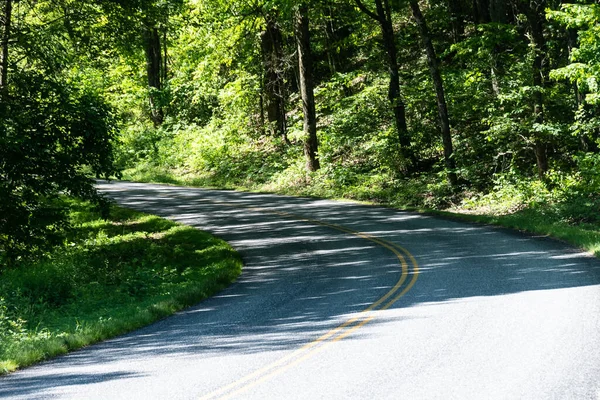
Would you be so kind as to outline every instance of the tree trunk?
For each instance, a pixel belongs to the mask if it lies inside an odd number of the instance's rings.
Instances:
[[[310,48],[310,36],[308,14],[308,7],[305,2],[296,8],[296,13],[294,23],[296,38],[296,43],[298,46],[298,66],[300,81],[300,91],[302,95],[302,110],[304,114],[304,155],[306,158],[306,169],[309,171],[317,171],[320,167],[319,160],[317,157],[318,148],[317,133],[317,114],[315,108],[315,102],[312,59],[312,54]]]
[[[488,0],[473,0],[474,20],[479,23],[487,23],[491,22],[490,15],[490,9]]]
[[[407,126],[405,106],[401,98],[400,91],[399,68],[397,58],[397,50],[391,16],[391,10],[389,0],[375,0],[376,6],[376,13],[371,12],[360,0],[355,1],[360,10],[378,22],[382,31],[383,43],[388,59],[388,68],[390,79],[388,97],[394,113],[395,123],[397,129],[399,142],[401,146],[401,151],[403,156],[410,168],[416,164],[416,159],[410,141],[410,137]]]
[[[528,5],[522,5],[529,24],[531,43],[535,53],[532,67],[533,73],[533,84],[536,89],[533,96],[533,104],[535,120],[536,124],[543,124],[545,119],[544,114],[544,90],[549,74],[548,66],[546,61],[547,49],[546,42],[543,33],[545,22],[545,1],[531,0]],[[537,132],[533,133],[534,150],[538,172],[538,175],[542,180],[548,170],[547,145],[545,139]]]
[[[0,95],[2,98],[6,94],[8,86],[8,68],[9,46],[9,41],[11,33],[12,5],[12,0],[5,0],[6,2],[4,12],[4,17],[2,20],[2,31],[0,61]]]
[[[305,137],[304,146],[304,152],[306,159],[306,167],[308,171],[315,171],[319,169],[320,165],[317,156],[318,148],[318,144],[316,132],[316,115],[314,95],[314,88],[312,58],[310,43],[308,9],[306,3],[303,3],[296,8],[295,17],[295,33],[298,50],[299,72],[299,77],[303,108],[304,120],[304,133]]]
[[[161,73],[162,67],[162,48],[158,28],[146,28],[145,42],[145,49],[148,85],[150,90],[149,99],[151,111],[151,119],[156,127],[160,126],[164,119],[163,109],[159,98],[162,87]]]
[[[426,51],[429,68],[436,94],[437,105],[444,150],[444,158],[450,184],[454,186],[457,182],[457,178],[455,172],[455,163],[452,157],[453,149],[449,119],[443,84],[438,61],[431,39],[427,24],[416,0],[410,0],[410,5],[415,19],[419,28],[423,45]]]
[[[473,17],[476,25],[479,24],[486,24],[492,22],[505,22],[506,10],[504,3],[505,0],[473,0]],[[497,73],[497,65],[496,60],[498,52],[498,46],[494,46],[491,52],[490,69],[491,92],[495,98],[500,95],[500,88]],[[502,20],[494,20],[498,18]]]
[[[259,125],[261,132],[262,136],[266,134],[265,106],[264,96],[265,97],[264,81],[263,79],[260,83],[260,90],[258,98],[259,102]]]
[[[161,78],[162,82],[161,86],[164,86],[164,83],[167,82],[168,76],[168,58],[169,60],[168,54],[167,33],[167,29],[165,28],[163,32],[162,45],[163,49],[162,64]]]
[[[332,5],[326,6],[325,17],[325,24],[324,28],[325,34],[327,52],[327,56],[330,73],[333,75],[338,71],[338,65],[340,64],[338,51],[337,46],[339,40],[339,36],[337,32],[336,25],[335,11]]]
[[[567,50],[569,57],[571,57],[574,49],[578,46],[578,31],[570,27],[567,31]],[[571,85],[573,92],[574,99],[575,103],[574,111],[576,112],[581,109],[585,107],[584,102],[584,97],[580,90],[578,83],[575,80]],[[590,151],[592,143],[589,138],[584,132],[580,132],[578,135],[580,150],[586,152]]]
[[[261,33],[261,48],[264,72],[263,85],[266,105],[267,117],[270,131],[273,136],[281,136],[285,143],[289,143],[286,130],[286,122],[285,99],[286,95],[284,74],[283,51],[283,41],[280,29],[276,22],[275,17],[271,15],[266,15],[266,30]]]
[[[452,34],[454,43],[457,43],[461,41],[464,35],[465,31],[464,17],[463,14],[464,13],[462,4],[461,0],[448,0],[448,7],[450,12],[452,24]]]
[[[489,5],[490,21],[493,22],[506,24],[508,21],[507,6],[510,4],[507,4],[506,0],[490,0]]]

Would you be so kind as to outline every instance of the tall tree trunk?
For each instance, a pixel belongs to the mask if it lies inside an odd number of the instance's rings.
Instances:
[[[461,0],[448,0],[448,7],[450,12],[451,18],[452,34],[454,43],[457,43],[461,41],[463,37],[465,32],[464,14],[463,6]]]
[[[411,9],[420,31],[422,42],[426,52],[430,73],[436,93],[437,106],[444,150],[444,157],[449,181],[454,187],[457,183],[457,178],[455,172],[455,163],[452,157],[453,149],[448,112],[444,89],[437,56],[433,45],[431,39],[427,24],[416,0],[410,0]]]
[[[162,87],[161,71],[163,66],[162,63],[162,51],[161,42],[158,27],[146,28],[145,37],[145,49],[147,72],[147,78],[150,91],[149,99],[151,111],[151,118],[155,126],[160,126],[164,119],[164,113],[159,98]]]
[[[269,14],[265,17],[266,29],[261,35],[261,47],[263,59],[263,66],[264,72],[263,85],[266,103],[267,117],[272,136],[280,136],[285,143],[289,143],[286,128],[285,99],[286,95],[284,74],[283,57],[283,39],[281,35],[281,31],[274,16]]]
[[[474,20],[479,23],[487,23],[491,22],[490,15],[490,11],[489,0],[473,0],[473,4]]]
[[[312,57],[310,45],[308,7],[306,3],[302,3],[296,8],[294,26],[298,52],[300,86],[302,99],[304,119],[304,133],[305,137],[304,146],[304,152],[306,159],[306,167],[308,171],[315,171],[319,169],[320,165],[317,156],[318,148],[318,144],[316,132],[316,112],[315,107]]]
[[[333,10],[331,6],[326,8],[325,19],[326,17],[325,28],[326,50],[329,68],[331,75],[335,74],[337,70],[337,56],[336,47],[337,37],[334,22],[334,14]]]
[[[4,10],[4,15],[2,21],[2,31],[0,61],[0,100],[5,96],[8,86],[8,67],[9,47],[9,43],[11,32],[12,6],[12,0],[5,0],[6,2]]]
[[[504,22],[505,13],[506,9],[504,4],[505,0],[473,0],[473,17],[476,25],[479,24],[486,24],[492,22]],[[497,74],[497,62],[496,62],[498,51],[497,45],[491,50],[490,61],[490,71],[491,91],[494,97],[498,97],[500,94],[500,87]],[[499,18],[503,20],[496,20],[493,18]]]
[[[162,43],[163,50],[162,61],[161,81],[162,80],[161,86],[165,87],[164,86],[164,85],[167,81],[168,77],[168,61],[169,59],[168,54],[167,31],[166,27],[163,32]]]
[[[275,16],[269,14],[265,17],[266,23],[266,30],[261,33],[261,49],[263,61],[264,76],[263,81],[264,95],[266,102],[267,118],[272,136],[280,136],[286,143],[290,143],[287,137],[286,124],[286,112],[285,101],[286,95],[284,73],[283,50],[283,41],[280,29],[276,21]]]
[[[490,21],[498,23],[504,23],[502,24],[508,23],[508,19],[507,8],[510,3],[505,0],[490,0],[489,5]]]
[[[260,83],[260,90],[258,98],[259,102],[259,125],[261,132],[262,136],[266,134],[265,106],[264,96],[265,98],[264,92],[265,94],[264,83],[264,78]]]
[[[533,77],[533,84],[536,89],[533,96],[533,104],[535,120],[536,124],[543,124],[545,119],[544,112],[544,90],[548,79],[549,71],[548,65],[546,61],[547,51],[546,41],[543,34],[545,22],[545,0],[530,0],[529,4],[520,3],[523,8],[523,12],[527,18],[529,24],[531,43],[535,53],[532,67]],[[538,176],[543,179],[549,167],[548,163],[547,148],[547,144],[545,139],[538,132],[534,132],[533,136],[534,150],[538,172]]]
[[[382,31],[383,43],[388,59],[388,68],[390,79],[388,97],[394,113],[395,123],[397,129],[399,142],[401,146],[401,151],[410,168],[416,164],[416,159],[410,141],[410,137],[407,126],[405,106],[401,98],[400,89],[399,68],[397,58],[397,50],[391,16],[391,8],[388,0],[375,0],[376,8],[376,13],[369,10],[361,0],[354,0],[360,10],[378,22]]]

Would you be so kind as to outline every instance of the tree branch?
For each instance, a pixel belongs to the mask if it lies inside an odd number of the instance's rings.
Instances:
[[[360,10],[371,18],[381,23],[381,20],[378,15],[368,9],[361,0],[355,0],[355,2],[357,6]]]

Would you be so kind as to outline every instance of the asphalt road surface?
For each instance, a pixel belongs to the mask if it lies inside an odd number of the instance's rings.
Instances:
[[[238,282],[211,299],[144,329],[0,378],[0,399],[220,399],[600,399],[600,260],[554,240],[532,237],[502,229],[460,223],[423,215],[351,203],[157,185],[112,182],[99,184],[99,188],[123,205],[160,215],[210,232],[230,242],[242,255],[246,266]]]

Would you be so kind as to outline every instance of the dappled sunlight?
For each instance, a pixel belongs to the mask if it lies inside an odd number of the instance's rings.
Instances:
[[[264,249],[266,253],[244,256],[248,270],[254,268],[252,261],[281,270],[289,269],[282,262],[303,262],[301,269],[314,268],[318,259],[318,267],[331,267],[358,268],[369,265],[369,260],[361,261],[361,255],[374,249],[372,243],[297,219],[304,218],[333,223],[399,244],[417,257],[421,276],[419,286],[432,274],[441,275],[433,280],[437,282],[453,283],[456,288],[457,270],[461,270],[460,282],[464,282],[466,271],[473,275],[470,280],[502,279],[508,282],[519,280],[521,275],[534,275],[539,288],[587,284],[584,280],[576,277],[597,273],[598,267],[586,264],[587,253],[549,250],[513,251],[516,242],[526,246],[533,238],[501,229],[462,224],[409,212],[390,212],[386,209],[347,202],[339,202],[227,191],[219,191],[161,186],[154,186],[138,196],[144,197],[143,206],[153,213],[152,193],[173,219],[190,224],[195,224],[225,238],[243,253],[249,249]],[[128,194],[124,204],[136,206],[135,184],[124,184]],[[481,291],[491,291],[490,295],[494,295],[495,289],[485,286],[478,288],[465,288],[467,295]],[[525,286],[513,290],[537,290],[529,278]],[[202,213],[178,212],[191,207],[202,207]],[[291,249],[280,256],[273,256],[277,247]],[[583,263],[558,263],[554,261],[581,259]],[[377,276],[383,273],[380,268],[369,272]],[[473,249],[470,237],[476,238],[477,247]],[[447,288],[445,292],[458,292],[462,289]],[[111,191],[110,183],[102,188]],[[508,290],[503,284],[497,290]],[[297,271],[293,266],[289,272]]]
[[[540,240],[502,229],[456,223],[452,221],[357,204],[246,193],[123,183],[98,185],[100,189],[123,205],[166,217],[210,232],[228,241],[242,256],[245,267],[237,282],[216,296],[147,328],[93,347],[93,352],[79,352],[53,361],[55,372],[75,366],[83,367],[102,363],[109,366],[120,361],[141,362],[147,357],[200,357],[197,362],[204,363],[214,357],[241,357],[253,354],[274,354],[296,350],[352,319],[360,321],[373,317],[368,326],[353,334],[343,337],[342,341],[361,341],[376,338],[385,326],[402,320],[426,321],[445,307],[479,303],[506,296],[592,286],[600,284],[600,265],[596,259],[551,240]],[[409,251],[419,264],[414,266],[402,251],[400,257],[378,243],[380,239]],[[418,277],[418,282],[406,293],[393,298]],[[364,311],[383,298],[379,311]],[[401,288],[392,289],[402,278],[404,261],[407,267]],[[361,232],[358,237],[345,229]],[[333,228],[327,224],[338,224],[342,229]],[[384,296],[396,291],[390,298]]]
[[[542,249],[514,251],[515,242],[526,246],[534,239],[501,229],[464,224],[409,212],[391,212],[386,209],[351,203],[247,193],[158,186],[152,186],[150,190],[143,190],[144,206],[147,211],[167,213],[173,219],[207,229],[229,241],[244,257],[247,267],[239,282],[258,282],[250,276],[259,272],[263,283],[273,285],[272,277],[284,273],[285,279],[292,279],[287,274],[303,275],[298,284],[318,285],[320,279],[328,284],[334,279],[339,282],[365,282],[381,292],[391,287],[390,272],[398,277],[401,269],[390,253],[384,266],[380,264],[381,255],[374,256],[369,253],[385,251],[368,241],[324,227],[312,224],[310,220],[336,224],[396,243],[408,249],[419,260],[419,284],[397,306],[407,306],[418,294],[420,303],[424,295],[437,302],[444,299],[487,295],[492,296],[506,293],[583,285],[588,285],[590,274],[598,274],[598,264],[590,265],[583,253],[568,253]],[[136,184],[124,184],[128,189],[127,198],[120,200],[127,205],[136,206]],[[345,276],[330,276],[333,267],[344,269]],[[513,284],[493,285],[488,283],[497,280]],[[389,281],[387,285],[376,284],[382,277]],[[360,294],[369,294],[370,290],[361,286]],[[200,213],[189,213],[195,207],[202,207]],[[102,187],[110,193],[110,184]],[[152,192],[157,200],[154,206]],[[543,247],[548,243],[542,242],[538,247]],[[352,273],[356,270],[370,273]],[[559,262],[568,259],[569,264]],[[396,264],[393,269],[387,267]]]
[[[585,252],[575,252],[571,254],[566,254],[554,255],[549,258],[556,259],[568,259],[589,258],[594,258],[594,256],[589,253]],[[574,264],[572,265],[577,265],[575,264]]]

